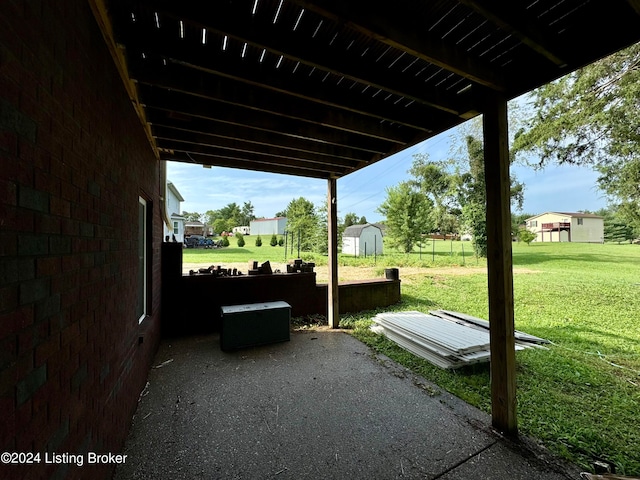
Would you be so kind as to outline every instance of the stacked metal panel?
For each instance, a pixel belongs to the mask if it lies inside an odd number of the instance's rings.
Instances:
[[[428,314],[414,311],[377,314],[373,319],[375,325],[371,328],[376,332],[381,333],[407,350],[421,357],[442,368],[451,369],[476,363],[486,362],[490,361],[490,342],[488,326],[488,322],[473,317],[463,318],[456,312],[435,311]],[[546,341],[522,333],[529,341],[516,340],[516,350],[530,347]],[[481,322],[486,322],[486,327]]]

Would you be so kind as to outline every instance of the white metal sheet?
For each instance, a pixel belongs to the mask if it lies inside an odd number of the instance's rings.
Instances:
[[[488,349],[490,341],[488,332],[472,329],[441,318],[415,311],[408,312],[398,312],[378,314],[374,319],[375,323],[386,324],[407,330],[437,345],[458,355]]]

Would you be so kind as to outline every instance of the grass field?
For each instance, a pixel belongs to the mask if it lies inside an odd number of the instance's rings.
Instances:
[[[486,265],[485,259],[475,257],[470,242],[435,241],[427,243],[422,250],[416,247],[413,253],[409,254],[398,253],[389,248],[385,247],[385,255],[379,256],[357,257],[347,254],[340,254],[340,264],[351,266],[392,266],[396,267],[411,266],[423,266],[427,267],[437,265],[469,266]],[[236,238],[230,238],[230,246],[222,249],[184,249],[183,254],[183,263],[200,263],[204,265],[231,263],[244,263],[254,259],[260,262],[268,260],[273,263],[286,262],[286,260],[298,258],[298,251],[289,246],[285,252],[285,246],[277,246],[273,247],[269,245],[270,238],[262,238],[263,245],[259,247],[255,246],[255,236],[244,236],[246,244],[243,248],[237,247]],[[301,252],[300,257],[307,261],[313,261],[319,265],[327,265],[327,256],[306,252]]]
[[[589,470],[592,460],[599,459],[614,463],[619,474],[640,475],[640,275],[640,245],[598,245],[563,243],[530,245],[514,244],[514,296],[516,329],[552,340],[549,350],[528,350],[517,353],[518,420],[521,432],[539,440],[551,450]],[[473,268],[486,266],[486,260],[475,258],[468,243],[438,241],[419,252],[409,254],[387,254],[376,258],[358,259],[345,255],[340,257],[340,265],[381,266],[399,266],[402,283],[402,302],[392,309],[426,311],[439,308],[460,311],[484,318],[488,318],[487,279],[483,269]],[[490,408],[489,371],[487,366],[476,366],[452,372],[441,370],[405,351],[368,329],[372,312],[342,317],[340,324],[351,329],[357,338],[472,404],[488,412]],[[206,264],[255,260],[285,261],[284,247],[255,246],[248,236],[246,248],[185,251],[184,262],[201,260]],[[302,256],[319,264],[326,263],[326,257],[311,254]],[[402,267],[425,267],[410,275],[403,274]],[[457,274],[443,273],[437,266],[450,266]]]

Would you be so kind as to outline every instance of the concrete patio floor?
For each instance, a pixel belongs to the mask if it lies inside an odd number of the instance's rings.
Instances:
[[[491,430],[488,416],[382,356],[375,354],[366,346],[346,333],[332,331],[291,333],[291,341],[228,353],[220,351],[218,335],[164,340],[157,354],[147,387],[141,398],[125,449],[127,460],[115,472],[114,480],[145,479],[379,479],[412,478],[454,480],[473,479],[537,479],[554,480],[579,478],[578,470],[564,466],[542,451],[505,440]]]

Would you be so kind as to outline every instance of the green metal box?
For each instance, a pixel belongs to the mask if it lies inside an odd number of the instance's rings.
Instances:
[[[282,301],[226,306],[221,306],[221,315],[222,319],[220,341],[221,349],[226,351],[259,345],[286,341],[290,341],[290,328],[291,308],[289,304]]]

